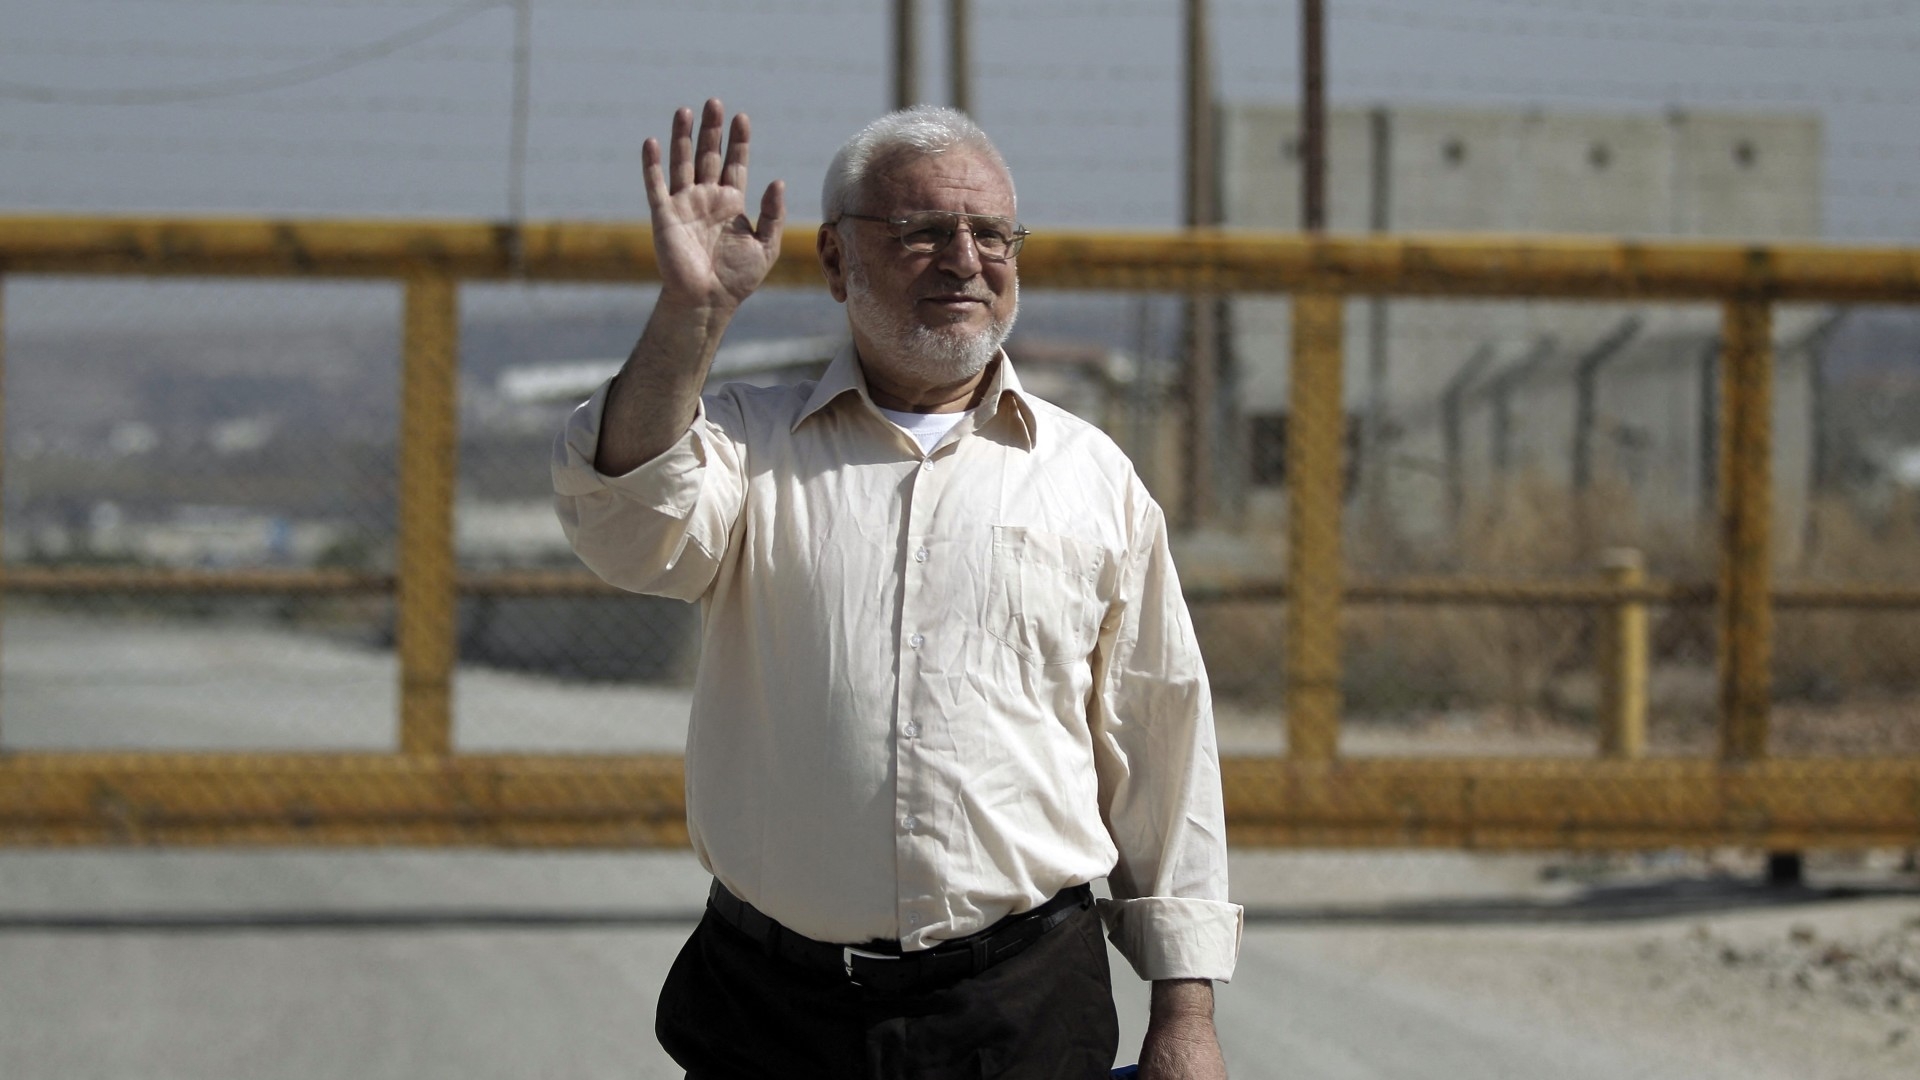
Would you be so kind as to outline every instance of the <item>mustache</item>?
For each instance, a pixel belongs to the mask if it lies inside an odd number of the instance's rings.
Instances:
[[[964,283],[956,282],[920,291],[915,299],[924,299],[936,296],[963,296],[968,299],[991,303],[995,298],[994,293],[978,280]]]

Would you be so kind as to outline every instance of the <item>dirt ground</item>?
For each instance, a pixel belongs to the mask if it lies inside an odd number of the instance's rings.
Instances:
[[[1764,854],[1744,851],[1486,857],[1414,853],[1246,853],[1236,861],[1236,893],[1289,898],[1278,910],[1249,905],[1250,927],[1280,926],[1295,962],[1377,972],[1389,996],[1412,1000],[1439,1022],[1576,1056],[1606,1059],[1601,1071],[1616,1075],[1769,1078],[1903,1078],[1920,1077],[1920,879],[1913,850],[1808,854],[1806,884],[1795,888],[1766,887]],[[1341,752],[1355,756],[1589,756],[1595,751],[1592,728],[1534,713],[1461,711],[1346,721]],[[1920,715],[1909,702],[1784,705],[1775,712],[1773,748],[1783,755],[1858,756],[1920,752]],[[1217,709],[1223,754],[1275,753],[1285,748],[1281,717],[1223,703]],[[1652,726],[1649,753],[1708,756],[1715,740],[1711,725],[1667,720]]]
[[[1531,1028],[1542,1047],[1577,1037],[1608,1043],[1640,1060],[1664,1062],[1673,1075],[1819,1078],[1912,1077],[1919,1074],[1920,972],[1919,904],[1907,900],[1854,905],[1815,905],[1791,912],[1746,912],[1630,926],[1340,929],[1301,940],[1300,948],[1390,974],[1397,985],[1446,994],[1463,1021]],[[1872,958],[1836,964],[1827,958],[1842,955]]]

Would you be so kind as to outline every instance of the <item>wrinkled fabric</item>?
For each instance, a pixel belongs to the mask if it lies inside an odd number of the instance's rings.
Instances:
[[[1119,1038],[1108,960],[1095,911],[1078,912],[1022,952],[971,977],[920,992],[895,994],[857,986],[835,975],[804,968],[767,955],[763,947],[708,911],[674,962],[659,995],[654,1032],[665,1050],[697,1080],[1108,1080]]]
[[[1119,449],[1100,430],[1024,391],[1002,353],[980,405],[927,453],[875,408],[849,346],[817,382],[767,388],[730,384],[704,397],[691,428],[663,454],[620,477],[593,468],[606,386],[574,413],[557,441],[552,465],[559,517],[580,558],[614,586],[702,604],[702,647],[686,750],[688,825],[698,858],[729,890],[796,932],[831,943],[894,939],[910,950],[970,934],[1078,884],[1106,876],[1116,900],[1102,907],[1112,940],[1143,978],[1229,978],[1237,955],[1242,911],[1229,902],[1218,764],[1207,681],[1168,547],[1164,517]]]

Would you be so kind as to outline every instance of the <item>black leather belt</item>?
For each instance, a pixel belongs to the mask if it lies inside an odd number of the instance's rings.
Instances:
[[[942,943],[930,949],[902,952],[895,942],[874,942],[853,946],[818,941],[793,932],[734,895],[715,880],[710,892],[709,905],[716,915],[774,956],[799,966],[840,976],[855,984],[882,992],[899,993],[935,988],[974,975],[1026,949],[1047,932],[1094,903],[1089,885],[1071,886],[1037,908],[1008,917],[975,934]]]

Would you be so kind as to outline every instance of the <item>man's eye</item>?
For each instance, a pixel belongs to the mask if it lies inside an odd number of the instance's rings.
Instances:
[[[1008,242],[1009,236],[1004,232],[992,228],[976,229],[974,233],[976,243],[992,246],[1003,246]]]
[[[925,245],[942,246],[949,240],[952,234],[951,230],[930,226],[910,229],[903,234],[903,239],[910,245]]]

